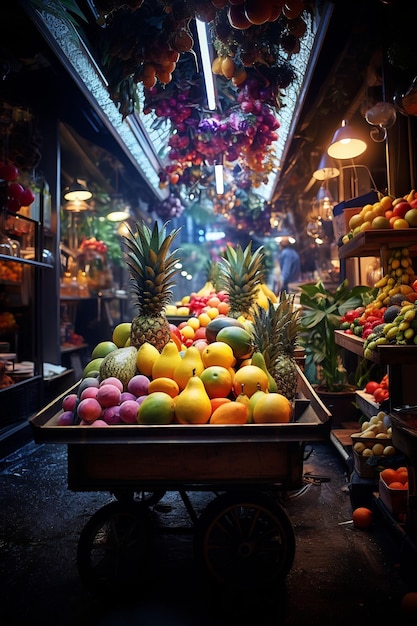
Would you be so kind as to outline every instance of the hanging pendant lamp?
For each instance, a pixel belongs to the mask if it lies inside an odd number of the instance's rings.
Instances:
[[[358,132],[348,124],[347,120],[343,120],[342,125],[335,133],[331,142],[327,150],[328,155],[333,158],[342,160],[345,159],[352,159],[362,154],[367,149],[367,145]]]

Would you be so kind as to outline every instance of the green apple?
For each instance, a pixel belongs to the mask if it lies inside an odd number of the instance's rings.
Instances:
[[[412,227],[417,227],[417,208],[411,208],[405,213],[404,218],[409,224]]]

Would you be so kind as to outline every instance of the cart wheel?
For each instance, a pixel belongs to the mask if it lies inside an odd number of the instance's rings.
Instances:
[[[150,532],[146,506],[137,502],[123,502],[115,501],[104,506],[95,513],[89,520],[82,531],[79,540],[77,552],[77,563],[79,575],[85,584],[96,591],[108,591],[116,588],[125,589],[146,576],[147,570],[146,562],[149,551]]]
[[[291,568],[295,554],[295,536],[291,522],[286,512],[280,505],[264,494],[247,492],[248,493],[224,493],[208,504],[198,520],[194,536],[194,550],[196,559],[203,571],[214,582],[223,586],[239,590],[248,589],[264,589],[285,578]]]

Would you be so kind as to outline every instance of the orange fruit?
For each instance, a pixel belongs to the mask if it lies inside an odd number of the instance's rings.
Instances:
[[[396,481],[392,481],[389,486],[390,489],[399,490],[405,489],[404,488],[404,484],[401,482],[397,480]]]
[[[207,394],[209,398],[222,397],[227,397],[230,393],[232,389],[232,376],[228,369],[221,366],[209,366],[203,370],[199,377],[203,381]]]
[[[407,467],[399,467],[396,471],[396,480],[404,484],[408,481],[408,471]]]
[[[212,407],[212,413],[220,406],[223,404],[231,402],[231,399],[225,397],[222,397],[218,398],[211,398],[210,400]]]
[[[373,515],[371,510],[365,507],[358,507],[353,511],[352,515],[352,519],[355,527],[361,529],[368,528],[372,523],[373,519]]]
[[[252,365],[245,365],[237,370],[233,379],[233,391],[236,396],[243,392],[246,395],[250,397],[259,389],[265,392],[268,390],[269,381],[266,373],[259,367]]]
[[[385,483],[389,486],[391,482],[393,482],[397,475],[397,473],[395,469],[391,468],[386,468],[380,472],[380,476]]]
[[[224,315],[227,316],[228,313],[230,309],[230,305],[227,301],[223,301],[219,303],[217,307],[220,315]]]
[[[165,392],[173,398],[177,396],[180,390],[178,385],[173,379],[166,377],[160,377],[156,378],[149,383],[148,390],[148,395],[156,391]]]
[[[221,302],[217,295],[212,295],[207,301],[207,306],[211,307],[215,307],[217,308],[219,303]]]
[[[248,418],[248,408],[243,403],[231,401],[231,402],[220,405],[212,414],[209,420],[210,424],[243,424],[247,422]]]
[[[270,392],[259,398],[254,405],[252,416],[254,423],[288,423],[292,416],[292,406],[289,400],[284,395],[274,392]]]
[[[219,341],[215,341],[207,345],[201,353],[201,357],[205,368],[214,365],[219,365],[226,368],[233,367],[236,361],[232,348],[229,345]]]

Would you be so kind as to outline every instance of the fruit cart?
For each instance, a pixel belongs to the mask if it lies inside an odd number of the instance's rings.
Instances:
[[[192,522],[195,557],[203,572],[211,582],[225,586],[264,588],[284,578],[291,568],[295,553],[295,537],[292,525],[284,507],[286,492],[301,488],[303,484],[303,463],[306,443],[328,440],[330,432],[330,413],[315,394],[299,369],[299,396],[295,400],[293,421],[285,424],[201,425],[110,426],[106,428],[95,428],[91,426],[58,426],[57,421],[63,396],[56,399],[30,420],[35,443],[65,443],[68,450],[68,488],[74,491],[109,491],[113,497],[112,501],[93,514],[82,531],[78,542],[77,561],[79,574],[88,587],[101,588],[123,584],[141,571],[151,543],[150,506],[159,500],[166,491],[179,492]],[[198,517],[186,492],[206,492],[213,497]]]

